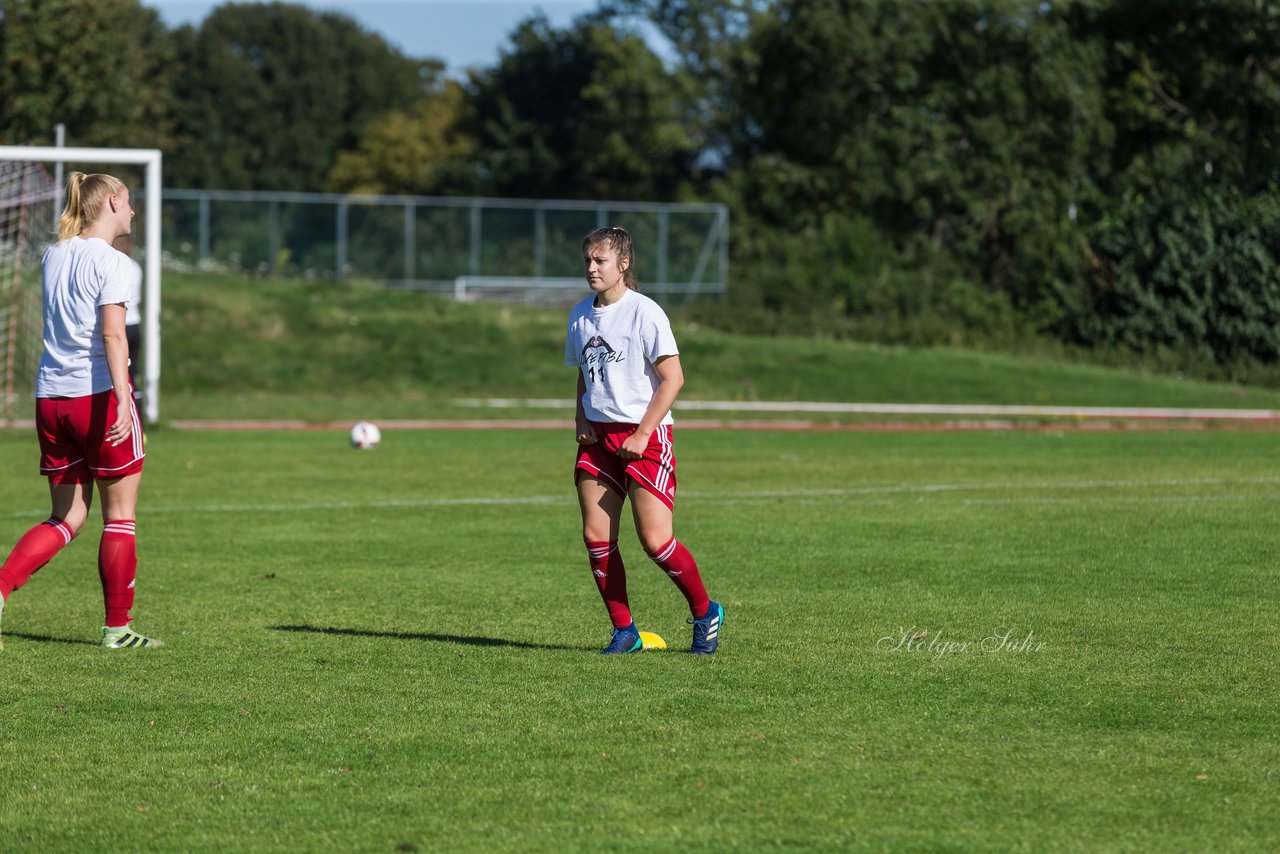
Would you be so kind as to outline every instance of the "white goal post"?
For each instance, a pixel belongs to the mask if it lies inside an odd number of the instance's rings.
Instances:
[[[155,423],[159,416],[161,264],[161,231],[162,155],[158,149],[131,149],[23,146],[0,146],[0,160],[65,163],[142,165],[146,166],[145,189],[145,231],[143,243],[145,250],[145,295],[143,301],[143,389],[144,417],[148,423]],[[52,233],[55,222],[48,224]]]

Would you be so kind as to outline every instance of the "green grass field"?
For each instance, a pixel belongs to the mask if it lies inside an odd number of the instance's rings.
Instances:
[[[682,495],[676,531],[698,558],[711,591],[729,610],[719,656],[689,657],[682,600],[625,529],[622,540],[638,622],[665,637],[674,651],[601,659],[609,628],[586,566],[569,478],[571,438],[556,431],[389,432],[377,452],[352,452],[339,432],[203,433],[164,428],[151,437],[139,523],[138,627],[167,641],[166,648],[125,655],[92,647],[101,616],[95,560],[98,521],[10,600],[4,616],[2,849],[50,851],[301,850],[713,850],[775,848],[903,850],[1266,850],[1280,837],[1277,658],[1280,449],[1272,432],[686,433],[678,434]],[[0,430],[0,536],[4,549],[48,510],[29,435]]]

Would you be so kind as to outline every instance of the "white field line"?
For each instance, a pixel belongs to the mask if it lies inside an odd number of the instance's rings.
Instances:
[[[1280,420],[1280,410],[1215,408],[1125,407],[1003,405],[808,402],[679,400],[674,407],[675,411],[708,411],[798,413],[969,416],[1026,416],[1082,418],[1129,418],[1273,421]],[[453,400],[455,405],[495,409],[523,408],[571,410],[575,406],[573,399],[551,399],[486,398]]]
[[[682,400],[673,407],[676,413],[697,411],[741,413],[777,413],[801,415],[845,414],[944,417],[976,419],[1031,417],[1093,429],[1105,428],[1120,419],[1127,420],[1129,429],[1167,429],[1170,422],[1182,422],[1190,428],[1224,424],[1270,426],[1280,424],[1280,410],[1212,408],[1050,406],[751,401],[714,401]],[[520,420],[415,419],[411,420],[378,419],[383,430],[476,429],[572,429],[572,421]],[[312,422],[294,419],[252,419],[230,420],[206,419],[175,419],[168,423],[175,428],[197,430],[348,430],[354,421]],[[833,425],[807,421],[763,420],[724,421],[683,419],[679,426],[684,429],[719,429],[808,430],[829,428]],[[453,399],[454,405],[492,409],[552,409],[571,413],[575,403],[570,399],[523,398]],[[1027,426],[1029,422],[983,420],[939,422],[926,421],[870,425],[874,429],[923,429],[930,424],[953,430],[1009,430]],[[35,424],[30,418],[0,422],[0,428],[31,430]],[[861,422],[850,422],[842,427],[855,430]]]
[[[837,504],[861,507],[901,507],[907,504],[923,506],[997,506],[1026,507],[1046,505],[1063,506],[1114,506],[1122,504],[1141,505],[1170,504],[1201,504],[1217,502],[1259,500],[1256,494],[1223,493],[1210,495],[1192,494],[1162,494],[1114,497],[1098,496],[1083,496],[1056,498],[1037,496],[1026,496],[1000,499],[950,498],[939,501],[927,501],[922,497],[914,499],[864,498],[849,498],[842,501],[801,497],[787,500],[787,506],[829,506]],[[701,502],[713,506],[778,506],[778,499],[740,497]]]
[[[897,505],[924,502],[927,497],[958,493],[1021,492],[1021,496],[951,498],[930,502],[969,505],[1002,505],[1140,503],[1247,500],[1261,497],[1255,494],[1173,494],[1164,492],[1133,496],[1095,496],[1074,497],[1026,495],[1033,491],[1127,490],[1158,490],[1210,486],[1280,485],[1280,475],[1235,478],[1127,479],[1068,482],[987,482],[821,489],[760,490],[733,492],[683,492],[682,500],[716,506],[767,503],[783,500],[805,504]],[[150,506],[138,507],[143,515],[164,514],[307,512],[357,509],[545,506],[575,503],[571,490],[559,495],[354,500]],[[0,514],[8,519],[38,515],[38,510]]]

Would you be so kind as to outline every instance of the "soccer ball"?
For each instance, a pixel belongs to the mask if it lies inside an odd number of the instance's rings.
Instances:
[[[353,426],[350,433],[350,442],[353,448],[362,449],[376,449],[380,443],[381,437],[380,429],[374,424],[364,421],[360,421]]]

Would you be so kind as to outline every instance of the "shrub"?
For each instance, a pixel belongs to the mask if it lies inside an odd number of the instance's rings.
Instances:
[[[1073,322],[1075,337],[1086,346],[1123,349],[1143,354],[1172,351],[1229,368],[1280,361],[1280,267],[1275,236],[1280,225],[1280,205],[1272,195],[1245,196],[1231,186],[1199,188],[1170,183],[1147,193],[1128,196],[1092,232],[1086,295]]]

